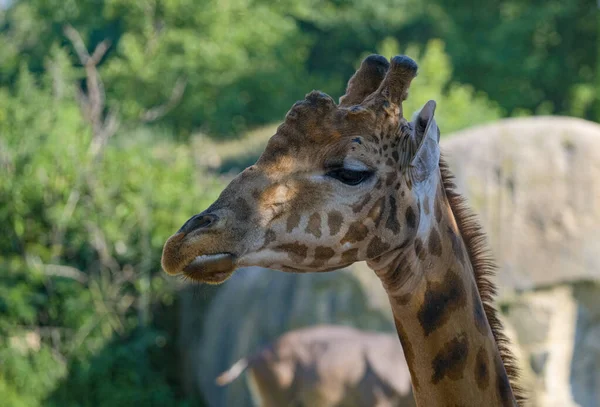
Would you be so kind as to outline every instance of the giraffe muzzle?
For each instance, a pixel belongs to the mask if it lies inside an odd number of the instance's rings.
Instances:
[[[236,257],[230,253],[219,253],[217,254],[199,255],[183,269],[182,274],[195,281],[212,284],[218,284],[223,282],[232,274],[236,267]]]

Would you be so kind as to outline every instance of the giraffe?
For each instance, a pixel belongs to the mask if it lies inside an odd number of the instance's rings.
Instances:
[[[240,359],[216,379],[217,385],[226,385],[234,381],[247,369],[247,382],[255,406],[265,407],[296,406],[327,407],[414,407],[409,373],[404,355],[395,335],[378,332],[364,331],[345,326],[327,325],[317,325],[287,332],[255,353]]]
[[[222,283],[239,267],[260,266],[287,272],[327,272],[364,260],[379,278],[388,296],[398,335],[409,367],[415,399],[419,406],[520,406],[525,400],[517,383],[518,372],[493,304],[495,288],[490,278],[495,269],[483,232],[463,198],[456,192],[452,176],[439,150],[440,133],[434,117],[436,102],[428,101],[411,123],[404,118],[402,103],[417,72],[417,64],[408,56],[395,56],[389,61],[381,55],[371,55],[365,59],[350,81],[338,104],[328,95],[314,90],[292,106],[256,163],[238,174],[208,209],[190,218],[164,245],[162,259],[163,269],[170,275],[182,274],[189,279],[210,284]]]

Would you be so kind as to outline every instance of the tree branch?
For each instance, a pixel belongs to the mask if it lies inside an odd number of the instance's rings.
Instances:
[[[140,116],[140,120],[145,123],[147,123],[155,121],[166,115],[169,112],[180,102],[187,86],[187,78],[181,77],[177,79],[170,96],[167,102],[157,106],[153,107],[142,112]]]
[[[91,56],[90,55],[79,32],[71,25],[68,24],[63,27],[63,31],[65,35],[71,42],[79,58],[82,65],[86,66],[90,64],[94,66],[98,64],[109,48],[111,44],[109,40],[104,40],[97,45]]]
[[[81,64],[85,66],[89,62],[90,56],[84,43],[78,31],[73,28],[69,23],[63,27],[63,31],[65,35],[71,42],[81,62]]]
[[[91,125],[93,133],[92,141],[90,147],[90,151],[95,160],[100,157],[104,147],[107,143],[108,139],[117,131],[119,123],[116,109],[112,109],[105,115],[105,94],[103,82],[97,70],[97,66],[108,50],[110,46],[110,41],[106,39],[100,42],[95,48],[91,57],[81,36],[77,30],[70,25],[64,25],[63,30],[65,35],[71,42],[81,62],[85,69],[86,77],[86,87],[85,91],[79,87],[77,95],[77,99],[79,103],[85,119]]]
[[[111,44],[111,42],[105,39],[97,45],[89,61],[90,64],[97,65],[103,57],[108,50]]]
[[[45,264],[43,269],[45,275],[52,276],[56,276],[68,278],[78,281],[82,284],[86,284],[88,280],[88,276],[79,270],[73,267],[61,265],[49,264]]]

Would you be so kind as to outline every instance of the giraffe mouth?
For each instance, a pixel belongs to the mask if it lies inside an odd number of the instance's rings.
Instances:
[[[211,284],[220,284],[229,278],[236,268],[236,257],[230,253],[216,253],[218,254],[201,255],[194,258],[182,271],[185,276],[190,279],[196,281]]]

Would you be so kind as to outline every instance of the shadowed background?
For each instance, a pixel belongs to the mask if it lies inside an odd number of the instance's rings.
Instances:
[[[72,0],[2,0],[0,8],[0,308],[0,404],[10,406],[113,406],[117,405],[250,406],[244,379],[219,389],[213,378],[236,361],[288,330],[323,322],[392,332],[386,300],[374,275],[360,264],[339,274],[294,276],[250,268],[221,287],[191,286],[160,272],[161,245],[184,221],[210,204],[235,173],[253,163],[289,107],[314,88],[338,98],[363,57],[376,51],[387,57],[405,52],[419,62],[419,76],[414,80],[405,109],[408,116],[430,99],[438,101],[436,118],[444,139],[442,143],[462,189],[480,214],[499,262],[500,305],[537,404],[543,406],[600,406],[600,260],[600,130],[594,122],[600,120],[599,12],[595,1],[479,0],[298,1]]]

